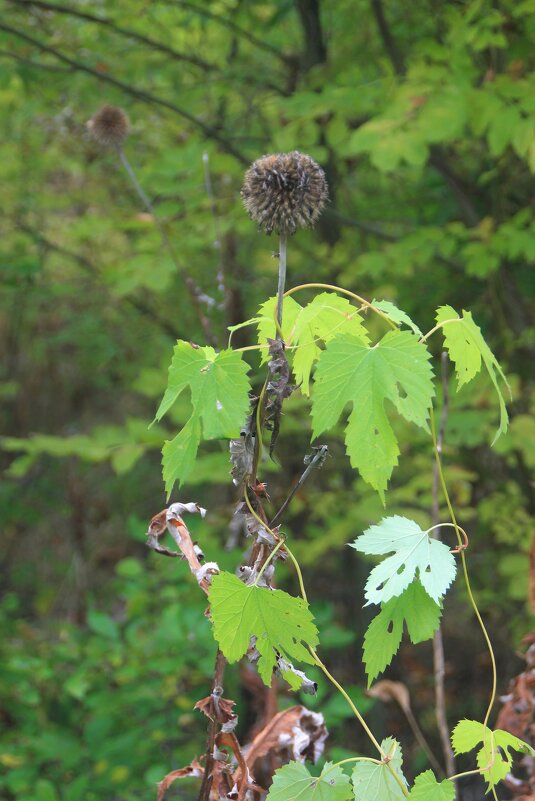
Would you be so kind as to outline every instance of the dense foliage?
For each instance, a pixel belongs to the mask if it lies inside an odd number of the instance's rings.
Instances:
[[[0,390],[5,410],[0,498],[6,593],[2,602],[2,793],[11,800],[144,799],[168,768],[179,767],[204,750],[205,723],[192,709],[211,670],[215,650],[203,608],[180,565],[148,554],[143,544],[148,519],[166,502],[159,464],[161,446],[187,422],[189,452],[196,450],[204,420],[201,406],[175,385],[172,410],[148,429],[166,385],[168,361],[193,357],[187,342],[211,344],[192,353],[209,361],[224,358],[230,328],[251,317],[276,287],[275,242],[257,234],[241,208],[239,192],[245,167],[261,153],[299,148],[323,164],[329,180],[330,202],[314,233],[301,233],[289,242],[290,281],[339,283],[368,297],[388,298],[426,330],[432,328],[437,305],[448,315],[470,308],[514,389],[509,434],[490,448],[497,426],[495,367],[451,399],[445,442],[446,472],[462,527],[470,531],[475,589],[497,645],[501,688],[519,665],[513,651],[531,625],[525,616],[534,500],[535,430],[532,414],[534,224],[531,191],[535,152],[532,70],[533,7],[529,1],[437,3],[323,2],[114,2],[65,4],[26,0],[3,1],[0,25],[1,177],[3,214],[0,220]],[[357,699],[363,694],[362,639],[371,615],[361,610],[367,563],[341,547],[384,517],[380,496],[389,467],[359,479],[345,457],[343,396],[338,414],[320,405],[313,421],[316,433],[337,424],[327,437],[332,457],[295,498],[286,519],[297,554],[315,591],[313,608],[328,660]],[[186,478],[185,498],[209,508],[201,543],[207,554],[232,571],[244,544],[228,526],[235,502],[225,445],[204,443],[189,473],[169,478]],[[485,651],[458,587],[444,609],[444,626],[451,719],[477,718],[487,692]],[[427,435],[409,420],[384,418],[381,399],[375,404],[399,465],[391,478],[387,514],[410,517],[425,531],[432,503]],[[269,492],[277,508],[310,449],[310,431],[303,428],[311,366],[318,355],[311,340],[294,369],[301,390],[287,401],[272,471]],[[124,150],[174,247],[174,261],[116,155],[89,138],[85,124],[104,100],[125,107],[133,127]],[[433,732],[432,692],[428,680],[429,651],[404,649],[390,676],[407,682],[424,729]],[[344,706],[321,681],[315,706],[353,751],[364,746]],[[326,337],[322,315],[299,297],[307,316],[295,337]],[[402,729],[396,712],[377,703],[371,712],[379,729]],[[405,611],[387,600],[377,618],[390,633]],[[236,426],[233,394],[246,376],[239,368],[231,387],[227,434]],[[366,640],[367,667],[380,672],[388,661]],[[232,330],[232,345],[254,344],[254,327]],[[351,320],[354,354],[367,346],[357,318]],[[253,722],[256,712],[242,689],[241,726]],[[359,414],[351,413],[345,431],[350,451]],[[418,773],[423,754],[405,749],[405,759]],[[474,367],[449,379],[462,387]],[[201,305],[192,301],[190,278],[200,289]],[[348,796],[346,778],[338,777],[340,799]],[[467,342],[451,340],[450,356]],[[432,792],[421,777],[422,798]],[[468,313],[462,327],[473,334]]]

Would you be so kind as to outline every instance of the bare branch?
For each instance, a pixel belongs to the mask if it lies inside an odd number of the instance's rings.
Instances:
[[[209,63],[197,57],[182,53],[169,46],[141,34],[132,29],[122,27],[109,18],[89,13],[70,6],[50,3],[39,0],[9,0],[13,5],[39,8],[44,10],[76,17],[108,28],[117,34],[139,42],[150,47],[154,50],[164,53],[176,60],[187,62],[206,71],[217,70],[217,65]]]

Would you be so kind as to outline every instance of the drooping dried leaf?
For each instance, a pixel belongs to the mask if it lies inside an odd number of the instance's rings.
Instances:
[[[165,776],[163,780],[158,783],[157,788],[157,801],[163,801],[166,793],[169,788],[174,781],[181,778],[200,777],[204,775],[204,769],[197,760],[193,760],[190,765],[180,769],[172,771]]]
[[[377,682],[368,690],[367,695],[378,699],[387,703],[393,701],[397,702],[404,712],[410,712],[411,707],[409,691],[404,683],[387,680],[382,680]]]
[[[223,698],[214,693],[197,702],[194,706],[194,709],[198,709],[210,719],[221,724],[225,724],[230,722],[236,720],[237,716],[233,711],[231,707],[235,706],[235,702],[229,699]]]
[[[229,446],[230,454],[230,459],[232,466],[231,473],[234,485],[238,486],[244,481],[246,477],[251,475],[253,470],[254,448],[255,442],[252,429],[253,424],[252,415],[250,415],[245,425],[240,432],[240,437],[235,439],[230,440]]]

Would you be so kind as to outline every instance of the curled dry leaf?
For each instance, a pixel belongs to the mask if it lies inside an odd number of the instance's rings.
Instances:
[[[267,424],[272,430],[269,452],[271,458],[272,456],[279,433],[283,401],[290,396],[297,386],[289,384],[290,370],[286,356],[284,343],[280,340],[275,340],[268,338],[269,350],[271,358],[268,364],[270,372],[270,379],[267,386],[267,392],[268,400],[266,406]]]
[[[239,486],[246,478],[252,474],[253,470],[254,449],[255,443],[253,432],[254,421],[251,415],[247,419],[246,425],[240,432],[240,437],[236,439],[230,440],[229,446],[230,454],[230,460],[232,465],[231,474],[235,486]]]
[[[204,769],[197,760],[193,760],[190,765],[180,769],[172,771],[165,776],[163,780],[158,783],[157,788],[157,801],[163,801],[166,793],[169,788],[174,781],[181,778],[196,777],[200,777],[204,775]]]
[[[213,721],[223,724],[236,720],[237,716],[232,709],[235,705],[234,701],[223,698],[215,692],[208,696],[202,699],[195,704],[194,708],[200,711]]]
[[[315,763],[323,753],[325,741],[328,735],[322,713],[313,713],[301,704],[282,711],[273,717],[245,749],[247,765],[252,769],[257,760],[268,754],[276,758],[281,765],[291,760],[303,762],[307,759]]]

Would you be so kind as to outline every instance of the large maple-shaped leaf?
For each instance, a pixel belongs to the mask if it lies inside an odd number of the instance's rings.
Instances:
[[[405,624],[412,644],[416,644],[431,638],[440,624],[441,608],[429,596],[419,582],[415,581],[398,597],[394,597],[382,606],[381,610],[368,626],[364,639],[363,657],[368,678],[368,688],[374,680],[390,663],[400,645]]]
[[[175,346],[172,360],[169,369],[168,386],[156,414],[156,420],[160,420],[187,386],[191,391],[191,398],[194,414],[202,419],[204,437],[208,439],[222,437],[238,437],[249,408],[249,394],[250,386],[247,376],[248,366],[243,360],[241,354],[230,350],[224,350],[218,353],[211,347],[193,347],[189,342],[179,341]]]
[[[320,343],[328,342],[341,333],[352,334],[366,344],[369,338],[359,311],[346,299],[334,293],[323,292],[317,295],[310,303],[303,307],[291,297],[285,298],[283,304],[283,322],[282,326],[285,342],[289,345],[287,354],[291,359],[294,376],[302,391],[307,396],[310,391],[310,375],[313,364],[319,357],[321,353]],[[259,308],[258,338],[259,344],[265,344],[268,337],[273,338],[275,334],[275,326],[273,320],[277,299],[273,296]],[[263,361],[267,361],[269,355],[264,350]]]
[[[270,686],[277,653],[289,661],[298,660],[314,664],[313,659],[303,643],[315,647],[318,643],[318,632],[307,604],[303,599],[294,597],[280,590],[272,590],[255,586],[247,586],[235,576],[229,573],[222,573],[214,577],[209,594],[211,616],[214,626],[214,636],[227,660],[232,663],[240,659],[249,647],[251,637],[256,637],[256,648],[260,654],[258,665],[259,673],[265,684]]]
[[[437,310],[436,319],[438,324],[443,324],[444,341],[450,357],[455,365],[458,389],[473,379],[480,372],[483,361],[497,393],[500,411],[500,422],[494,441],[502,434],[506,432],[508,425],[508,416],[504,398],[498,382],[498,376],[503,382],[511,395],[510,388],[501,367],[483,337],[479,328],[473,320],[471,312],[463,311],[461,316],[450,306],[442,306]]]
[[[406,419],[426,429],[433,395],[432,369],[429,363],[430,355],[414,334],[407,331],[391,331],[384,336],[376,346],[369,347],[355,337],[340,335],[327,344],[319,359],[316,370],[312,406],[314,438],[334,426],[348,403],[353,405],[348,421],[345,438],[347,451],[352,465],[359,470],[363,478],[377,490],[383,500],[386,487],[399,455],[399,448],[385,408],[385,403],[388,399]]]
[[[455,783],[448,779],[438,782],[436,778],[431,770],[427,770],[416,777],[414,784],[409,795],[410,801],[454,801],[456,794]]]
[[[415,578],[418,578],[426,591],[434,601],[438,603],[455,577],[456,567],[454,558],[449,548],[443,543],[431,537],[428,531],[422,531],[416,522],[398,515],[383,519],[379,525],[372,526],[362,535],[357,538],[352,545],[357,551],[370,555],[383,555],[393,553],[372,569],[366,584],[365,597],[369,603],[381,603],[401,594]]]
[[[202,430],[205,439],[238,437],[249,409],[249,397],[250,385],[247,376],[248,366],[243,360],[240,353],[224,350],[218,353],[211,347],[195,347],[184,341],[178,341],[175,347],[168,378],[168,386],[156,414],[156,420],[160,420],[186,388],[190,389],[193,410],[190,419],[174,439],[166,442],[163,449],[163,474],[168,497],[176,480],[183,483],[194,464]]]
[[[484,771],[483,775],[488,783],[489,788],[494,786],[500,781],[505,778],[512,768],[512,758],[511,749],[535,757],[535,750],[525,742],[510,733],[500,729],[492,731],[480,722],[466,719],[459,722],[453,731],[451,740],[455,754],[466,753],[481,744],[477,754],[477,763],[479,768]]]
[[[378,764],[364,761],[356,763],[352,775],[355,797],[355,801],[404,801],[405,796],[398,781],[393,776],[391,770],[395,772],[405,787],[407,783],[401,770],[402,760],[402,753],[400,744],[393,738],[387,738],[381,742],[381,747],[386,754],[392,756],[389,765],[391,769],[384,763]]]
[[[352,797],[352,790],[349,777],[339,767],[327,761],[319,777],[312,776],[306,767],[298,762],[291,762],[276,771],[266,801],[346,801]]]
[[[358,310],[348,300],[333,293],[324,292],[318,295],[306,306],[301,310],[297,316],[290,335],[290,342],[298,347],[293,352],[293,369],[296,381],[301,387],[301,391],[308,396],[310,389],[310,375],[313,363],[319,358],[321,351],[319,345],[320,341],[326,343],[341,333],[354,335],[366,345],[370,340]]]

